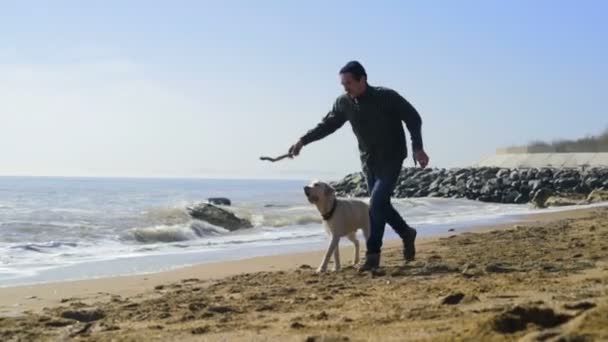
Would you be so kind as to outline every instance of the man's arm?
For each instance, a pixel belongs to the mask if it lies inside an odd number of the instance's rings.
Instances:
[[[335,104],[332,109],[322,120],[317,126],[307,132],[301,139],[304,145],[306,145],[310,143],[324,138],[329,135],[333,133],[338,129],[343,126],[346,121],[346,117],[343,112],[339,111]]]
[[[414,152],[423,150],[423,144],[421,130],[422,121],[420,116],[416,109],[404,98],[402,96],[395,92],[395,96],[394,100],[396,101],[395,105],[398,112],[401,118],[405,123],[410,135]]]
[[[429,158],[424,150],[423,145],[421,130],[422,121],[420,116],[416,109],[404,98],[396,92],[394,92],[395,107],[400,117],[405,123],[411,137],[414,161],[414,163],[418,162],[423,169],[429,164]]]
[[[302,147],[313,142],[321,139],[333,133],[338,129],[343,126],[346,121],[346,116],[338,107],[337,102],[331,110],[322,120],[317,126],[310,130],[303,136],[299,140],[296,144],[292,145],[288,153],[294,156],[298,155]]]

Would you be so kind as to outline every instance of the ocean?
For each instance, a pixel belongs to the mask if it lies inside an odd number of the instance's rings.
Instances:
[[[6,286],[154,272],[196,264],[266,255],[323,249],[327,243],[327,237],[321,226],[321,218],[312,206],[307,203],[302,190],[307,181],[262,180],[164,179],[25,177],[0,177],[0,286]],[[451,227],[461,231],[487,224],[514,221],[533,211],[526,205],[509,205],[485,203],[460,199],[420,198],[394,200],[394,204],[410,224],[418,229],[420,236],[446,235]],[[190,219],[186,207],[216,196],[231,198],[233,204],[230,208],[238,215],[252,221],[255,228],[230,232],[202,221]],[[391,230],[387,229],[386,239],[397,238]]]

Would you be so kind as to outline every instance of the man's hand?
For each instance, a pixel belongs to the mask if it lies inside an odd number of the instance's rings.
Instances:
[[[299,155],[300,151],[304,145],[302,141],[303,140],[298,140],[298,142],[290,147],[288,152],[292,158]]]
[[[426,154],[424,150],[419,150],[414,152],[414,157],[415,161],[417,161],[421,167],[421,168],[425,168],[428,164],[429,162],[429,158],[427,154]]]

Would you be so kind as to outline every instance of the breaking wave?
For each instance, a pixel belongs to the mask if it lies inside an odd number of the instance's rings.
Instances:
[[[229,232],[225,229],[200,221],[194,220],[186,224],[164,225],[159,225],[147,227],[140,227],[129,230],[126,239],[131,239],[141,243],[177,242],[198,239],[204,237],[217,235]]]

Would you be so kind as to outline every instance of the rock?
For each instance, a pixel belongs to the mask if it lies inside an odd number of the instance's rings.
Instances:
[[[546,204],[545,204],[548,198],[552,195],[552,191],[546,188],[542,188],[537,191],[536,192],[533,197],[531,203],[537,208],[546,208]]]
[[[542,181],[540,180],[531,180],[528,182],[528,186],[532,188],[532,191],[536,191],[540,189],[542,185]]]
[[[600,190],[596,189],[591,192],[588,196],[586,200],[589,203],[598,203],[608,201],[608,191],[604,190]]]
[[[72,319],[81,322],[91,322],[99,320],[105,317],[105,312],[97,308],[91,309],[67,310],[62,312],[60,317],[67,319]]]
[[[486,202],[523,204],[530,201],[538,207],[544,207],[548,197],[556,193],[573,193],[586,196],[593,190],[608,191],[608,168],[580,169],[562,169],[552,168],[530,169],[512,169],[492,167],[475,168],[434,169],[404,168],[398,179],[394,194],[396,198],[411,197],[425,197],[464,198]],[[364,175],[359,172],[350,174],[338,182],[331,183],[337,191],[338,196],[349,197],[363,197],[369,195]]]
[[[594,177],[588,177],[583,183],[591,189],[595,189],[602,186],[602,182],[600,178]]]
[[[514,203],[518,204],[522,204],[527,203],[529,198],[528,196],[523,194],[519,194],[519,195],[515,197],[514,202]]]
[[[214,198],[209,198],[207,199],[207,203],[215,205],[219,205],[230,206],[231,204],[231,203],[230,199],[222,197],[212,197]]]
[[[518,191],[514,190],[512,190],[503,195],[502,202],[505,203],[515,203],[516,198],[517,198],[521,195]]]
[[[211,204],[203,203],[192,207],[188,207],[187,210],[193,218],[202,220],[212,224],[226,229],[232,231],[247,228],[251,228],[254,226],[248,221],[238,217],[230,211],[220,208]]]
[[[573,177],[569,177],[567,178],[561,178],[557,179],[554,183],[558,190],[565,190],[570,189],[578,185],[579,184],[579,180]]]
[[[489,184],[486,184],[481,188],[480,193],[482,195],[488,195],[492,194],[495,190],[495,187]]]
[[[499,178],[503,178],[509,176],[511,172],[510,171],[509,169],[502,169],[496,173],[496,177]]]

